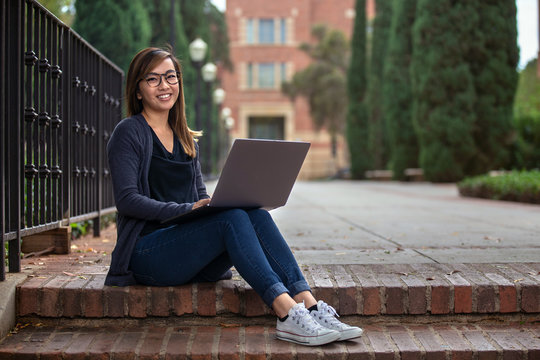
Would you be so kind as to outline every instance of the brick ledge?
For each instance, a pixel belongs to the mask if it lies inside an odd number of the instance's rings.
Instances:
[[[323,299],[334,306],[341,315],[406,315],[443,314],[540,313],[540,263],[513,263],[509,264],[426,264],[301,266],[317,298]],[[234,314],[248,317],[266,315],[271,313],[252,289],[239,277],[215,283],[203,283],[172,287],[157,287],[135,286],[121,288],[103,286],[104,275],[73,276],[57,274],[31,277],[17,288],[18,316],[69,317],[97,318],[108,317],[115,318],[128,317],[135,318],[181,316],[187,314],[203,316],[214,316],[224,314]]]

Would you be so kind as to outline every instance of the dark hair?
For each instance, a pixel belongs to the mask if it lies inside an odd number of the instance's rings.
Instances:
[[[126,84],[126,91],[127,115],[130,116],[141,113],[143,109],[143,102],[137,98],[138,88],[138,84],[150,71],[167,58],[171,59],[177,72],[181,75],[181,66],[177,58],[167,49],[151,47],[142,50],[136,54],[130,64],[127,75]],[[180,76],[179,83],[179,94],[177,100],[174,105],[169,111],[168,122],[174,132],[180,141],[186,154],[192,157],[196,157],[196,151],[194,143],[195,138],[203,134],[200,132],[189,129],[186,118],[182,76]]]

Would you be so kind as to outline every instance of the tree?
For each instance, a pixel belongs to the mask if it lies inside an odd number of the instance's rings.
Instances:
[[[189,43],[184,28],[183,18],[180,9],[181,4],[179,0],[170,1],[152,0],[145,2],[146,11],[148,12],[152,29],[151,33],[150,46],[163,47],[168,44],[172,46],[175,55],[180,61],[182,68],[182,79],[184,87],[184,95],[186,107],[186,113],[188,122],[193,129],[194,123],[195,86],[196,76],[195,70],[191,64],[189,53]],[[174,5],[174,12],[173,23],[171,23],[171,5]]]
[[[514,126],[516,130],[514,144],[512,166],[518,169],[540,169],[540,80],[537,76],[537,58],[529,62],[519,75],[519,80],[514,107]]]
[[[460,179],[466,174],[466,165],[473,159],[476,149],[473,134],[475,118],[475,96],[474,79],[471,67],[465,60],[472,34],[476,31],[479,16],[471,0],[418,0],[416,18],[413,28],[413,53],[411,61],[411,78],[413,93],[413,119],[420,146],[419,162],[427,179],[433,181],[455,181]]]
[[[496,1],[474,0],[448,0],[434,1],[418,0],[417,17],[413,32],[413,56],[411,66],[413,82],[414,104],[413,116],[420,143],[420,163],[427,178],[434,181],[456,181],[467,175],[474,175],[508,165],[512,132],[512,106],[517,80],[516,68],[518,57],[516,23],[516,6],[513,0]]]
[[[312,35],[317,41],[316,45],[302,44],[300,48],[312,58],[313,62],[305,69],[296,73],[291,81],[283,84],[282,91],[293,99],[299,95],[305,96],[308,101],[312,118],[316,129],[326,128],[330,134],[332,145],[332,156],[336,158],[337,144],[337,135],[343,131],[347,107],[346,84],[346,78],[348,51],[348,44],[345,35],[337,30],[329,30],[323,25],[315,25],[312,30]]]
[[[356,14],[351,46],[352,50],[350,64],[348,69],[347,80],[348,105],[347,114],[347,128],[346,132],[350,155],[351,169],[351,176],[354,178],[364,178],[365,171],[370,168],[371,161],[368,150],[367,113],[365,101],[366,79],[365,63],[366,61],[366,29],[365,0],[356,0],[355,10]]]
[[[150,22],[141,0],[121,0],[117,1],[107,0],[77,0],[75,4],[76,12],[74,28],[81,36],[126,72],[134,54],[147,45],[150,38]]]
[[[209,8],[207,15],[210,31],[210,42],[209,47],[211,52],[209,56],[217,62],[215,63],[221,64],[231,72],[233,69],[233,65],[230,59],[229,44],[227,25],[224,14],[211,3],[207,3]]]
[[[413,48],[412,43],[412,28],[415,18],[417,0],[394,0],[386,60],[384,68],[382,91],[382,105],[384,121],[386,128],[388,150],[390,150],[390,166],[393,173],[394,179],[405,180],[404,169],[418,167],[418,144],[412,121],[412,94],[410,74],[410,65]]]
[[[40,3],[57,17],[64,23],[69,26],[71,26],[73,22],[74,18],[74,6],[75,0],[39,0]]]
[[[367,102],[369,121],[369,148],[373,161],[373,167],[379,169],[386,168],[388,160],[387,142],[382,105],[382,90],[383,66],[386,60],[387,47],[392,16],[392,2],[388,0],[376,0],[376,16],[374,20],[373,31],[371,58],[369,65],[369,72],[367,92]]]
[[[514,97],[517,85],[518,75],[516,69],[519,58],[519,52],[517,44],[516,13],[516,4],[514,0],[500,0],[494,1],[476,0],[476,13],[481,14],[466,55],[465,60],[470,65],[476,97],[474,105],[475,121],[472,134],[476,147],[476,152],[465,168],[466,175],[474,175],[484,173],[490,170],[507,167],[510,159],[510,146],[512,142],[512,117]]]

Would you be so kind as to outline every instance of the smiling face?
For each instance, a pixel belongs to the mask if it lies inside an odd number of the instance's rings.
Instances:
[[[165,75],[160,78],[160,84],[156,87],[151,87],[145,79],[139,81],[137,96],[138,99],[142,101],[144,111],[153,113],[168,112],[174,105],[178,98],[179,92],[179,83],[172,85],[165,81]],[[169,58],[167,58],[149,71],[149,73],[154,73],[151,77],[156,78],[160,76],[155,74],[165,74],[168,72],[176,72],[173,61]]]

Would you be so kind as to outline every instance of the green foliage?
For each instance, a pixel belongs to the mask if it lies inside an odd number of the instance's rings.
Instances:
[[[486,198],[498,200],[505,200],[516,201],[540,204],[540,171],[536,170],[534,171],[513,171],[502,175],[496,176],[483,175],[464,179],[458,184],[458,188],[461,195]]]
[[[412,39],[412,28],[415,18],[417,0],[394,0],[386,60],[383,77],[382,100],[383,115],[386,128],[391,169],[395,179],[405,180],[404,170],[408,168],[418,168],[418,143],[412,121],[412,94],[410,74],[409,70],[413,48]]]
[[[180,10],[181,2],[176,0],[174,4],[174,30],[171,25],[171,1],[152,0],[145,2],[145,7],[150,19],[152,31],[149,46],[159,47],[163,47],[167,45],[174,45],[174,53],[181,63],[182,71],[187,118],[190,125],[193,129],[194,124],[195,88],[196,72],[191,63],[189,55],[189,42],[184,29],[184,24],[181,11]]]
[[[537,60],[535,59],[528,63],[519,75],[519,83],[516,94],[514,106],[514,126],[516,130],[516,136],[514,142],[514,150],[512,164],[515,168],[540,169],[540,80],[537,75]]]
[[[290,83],[284,83],[281,90],[293,99],[300,95],[307,98],[314,123],[316,129],[326,128],[330,133],[332,140],[332,152],[335,157],[337,134],[342,132],[344,127],[347,105],[346,75],[348,52],[348,45],[345,36],[341,31],[329,30],[323,25],[315,25],[312,30],[312,35],[317,41],[316,45],[302,44],[301,49],[307,53],[314,61],[304,70],[296,73]]]
[[[473,157],[476,150],[472,134],[475,120],[474,111],[474,81],[470,67],[464,60],[470,33],[474,32],[478,16],[470,2],[466,1],[457,2],[449,0],[432,1],[428,0],[418,0],[416,19],[413,29],[413,53],[411,61],[411,79],[413,91],[413,121],[420,145],[419,164],[423,168],[426,179],[433,181],[457,181],[465,175],[465,166]]]
[[[39,0],[39,3],[45,7],[57,17],[66,25],[71,26],[74,19],[74,6],[75,0]]]
[[[74,29],[86,40],[126,72],[130,62],[135,53],[147,45],[150,39],[150,20],[141,0],[77,0],[75,4],[76,8],[76,15],[74,23]]]
[[[208,8],[207,18],[208,20],[210,32],[211,33],[209,46],[210,50],[210,57],[218,64],[223,64],[224,67],[231,71],[233,70],[233,65],[230,59],[229,46],[229,42],[227,26],[225,19],[224,14],[211,3],[207,2]]]
[[[411,65],[413,92],[413,118],[420,145],[420,164],[427,179],[434,181],[456,181],[467,175],[472,175],[505,165],[508,160],[508,149],[511,138],[511,107],[516,81],[515,70],[517,59],[515,4],[514,0],[506,0],[495,3],[478,0],[460,1],[443,0],[437,1],[419,0],[413,34],[413,54]]]
[[[70,225],[72,233],[72,239],[77,239],[88,234],[89,230],[92,228],[92,224],[93,224],[92,220],[86,220],[88,221],[84,221],[75,223],[71,223]]]
[[[475,121],[472,135],[476,146],[476,152],[465,168],[466,174],[481,174],[493,169],[508,167],[510,156],[510,146],[512,142],[512,116],[514,96],[516,90],[518,78],[516,68],[519,58],[517,42],[516,15],[516,4],[514,0],[485,1],[474,0],[476,13],[481,15],[475,25],[475,31],[471,34],[466,55],[464,60],[469,64],[474,81],[475,97],[474,107]]]
[[[346,132],[350,155],[351,167],[351,177],[359,179],[364,177],[365,171],[370,168],[371,160],[368,150],[368,128],[367,111],[365,102],[366,82],[366,27],[365,0],[356,0],[355,10],[356,14],[351,46],[352,52],[347,77],[348,100],[347,119],[347,128]]]
[[[387,141],[384,120],[382,98],[383,68],[386,58],[391,19],[392,19],[392,2],[387,0],[376,0],[376,15],[373,24],[372,50],[370,55],[369,72],[367,92],[367,105],[369,120],[369,150],[372,156],[374,169],[385,169],[388,161]]]

